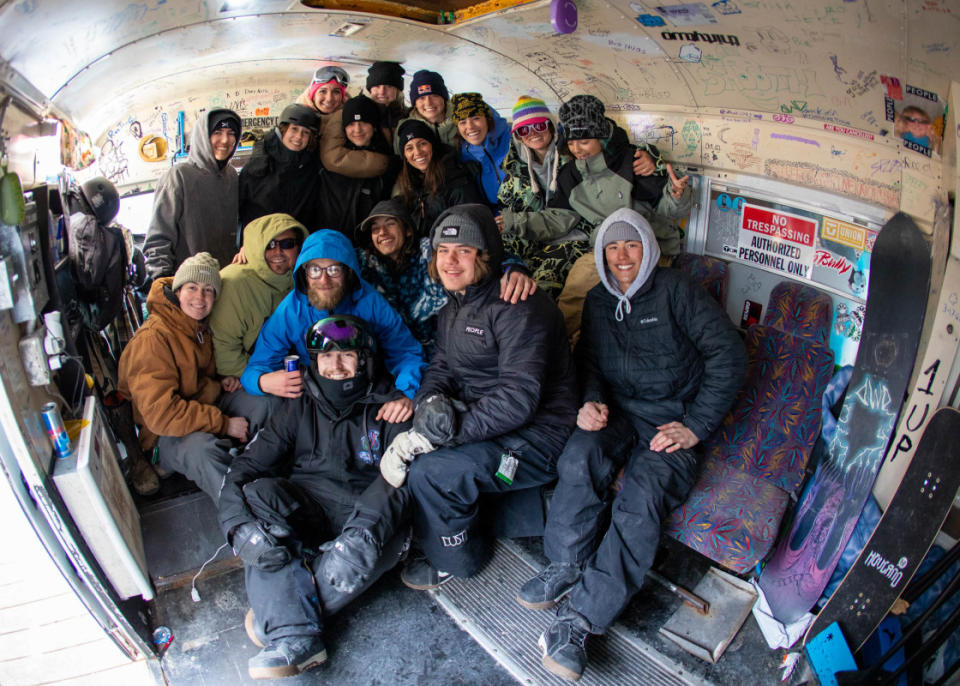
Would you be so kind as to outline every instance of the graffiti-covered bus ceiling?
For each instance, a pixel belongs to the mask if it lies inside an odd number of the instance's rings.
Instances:
[[[573,33],[559,34],[551,24],[551,2],[538,0],[443,25],[379,15],[308,7],[294,0],[263,0],[241,3],[218,0],[104,0],[71,4],[56,0],[13,0],[0,7],[0,52],[7,75],[26,82],[37,104],[89,134],[97,154],[105,145],[109,174],[119,183],[156,179],[168,165],[146,163],[137,154],[137,141],[148,135],[164,137],[172,155],[177,113],[183,110],[189,123],[200,109],[224,105],[239,110],[249,128],[270,126],[281,109],[300,93],[319,64],[341,64],[351,74],[351,93],[360,92],[368,66],[377,59],[401,61],[410,77],[418,68],[441,71],[451,92],[480,91],[493,106],[506,113],[521,94],[542,96],[552,108],[579,91],[599,96],[635,139],[658,143],[673,160],[690,166],[759,175],[858,197],[874,204],[929,218],[943,167],[940,157],[952,82],[960,73],[960,8],[953,0],[727,0],[665,4],[659,0],[575,0],[579,22]],[[908,130],[907,119],[930,121],[921,132]]]

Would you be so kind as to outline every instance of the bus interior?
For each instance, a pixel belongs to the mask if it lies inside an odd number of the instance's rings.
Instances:
[[[350,75],[349,96],[361,93],[368,67],[377,59],[400,62],[408,79],[420,68],[442,73],[451,93],[477,92],[506,118],[520,95],[541,97],[552,111],[578,93],[595,95],[633,142],[653,144],[694,186],[695,205],[683,225],[685,254],[722,272],[714,294],[742,333],[763,322],[781,283],[806,285],[827,298],[831,312],[824,334],[835,369],[855,363],[865,308],[868,282],[872,244],[890,218],[901,212],[922,231],[932,256],[931,284],[913,374],[896,431],[916,442],[923,426],[904,421],[909,408],[957,406],[960,284],[950,274],[960,266],[960,245],[955,243],[960,94],[960,5],[950,0],[733,0],[660,3],[640,0],[99,0],[93,3],[9,0],[0,4],[0,148],[5,202],[22,188],[23,217],[0,216],[0,508],[8,525],[0,577],[0,683],[13,684],[250,684],[245,661],[257,651],[242,626],[247,606],[242,565],[222,539],[213,502],[182,476],[164,480],[159,494],[142,498],[126,488],[121,474],[136,431],[122,411],[114,380],[120,352],[143,317],[138,296],[127,286],[122,317],[95,332],[77,314],[71,265],[62,233],[65,190],[100,175],[116,184],[122,198],[116,221],[139,246],[150,222],[154,190],[161,176],[185,157],[189,129],[204,110],[229,107],[241,115],[244,134],[231,164],[242,167],[256,138],[276,125],[281,109],[298,98],[319,66],[339,66]],[[391,571],[328,626],[331,660],[287,682],[338,684],[563,684],[541,667],[535,640],[549,616],[521,609],[513,600],[518,585],[545,562],[539,538],[492,541],[492,560],[479,575],[422,595],[406,589]],[[664,535],[655,572],[612,630],[594,642],[584,684],[838,683],[818,671],[799,644],[771,648],[741,595],[749,599],[763,556],[744,568],[728,565],[714,611],[729,599],[731,607],[706,645],[663,631],[685,605],[681,594],[698,586],[719,564],[682,535]],[[41,419],[41,409],[53,401],[66,420],[87,420],[87,438],[101,458],[91,482],[60,464]],[[810,242],[796,248],[793,260],[750,248],[745,216],[752,211],[809,227]],[[880,511],[890,505],[907,465],[888,458],[872,490]],[[784,515],[765,531],[771,551],[803,489],[797,484],[784,495]],[[936,543],[949,550],[960,535],[960,517],[953,510]],[[910,132],[907,107],[926,113],[923,135]],[[950,656],[931,679],[958,683]],[[922,666],[914,664],[901,683],[923,683]],[[729,531],[704,534],[722,548]]]

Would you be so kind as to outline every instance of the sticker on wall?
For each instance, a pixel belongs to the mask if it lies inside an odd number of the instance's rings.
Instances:
[[[705,4],[701,3],[688,3],[666,6],[657,6],[653,9],[675,26],[693,26],[718,23],[717,19]]]
[[[702,52],[698,47],[692,44],[686,44],[681,46],[679,53],[679,58],[685,61],[693,63],[697,63],[701,62]]]
[[[745,300],[740,323],[741,329],[746,329],[755,324],[759,324],[762,311],[762,303],[749,300]]]
[[[835,298],[834,319],[831,327],[829,344],[834,354],[835,364],[839,366],[851,365],[855,363],[858,348],[861,337],[865,310],[865,305],[840,298]]]
[[[738,259],[773,272],[780,273],[794,278],[811,279],[818,222],[808,217],[745,203],[741,217],[738,246]]]
[[[711,4],[712,8],[723,15],[729,15],[740,14],[741,11],[736,3],[732,0],[719,0]]]
[[[935,93],[907,84],[902,84],[899,79],[889,76],[880,76],[884,94],[884,110],[886,120],[894,123],[894,133],[906,148],[931,157],[933,152],[940,152],[944,126],[944,103]]]
[[[635,17],[635,18],[641,25],[649,27],[665,26],[666,24],[665,20],[659,16],[651,14],[642,14]]]

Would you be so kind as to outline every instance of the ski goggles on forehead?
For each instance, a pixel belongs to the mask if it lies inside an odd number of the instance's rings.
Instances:
[[[521,138],[527,137],[533,133],[542,133],[546,131],[548,127],[548,123],[544,121],[542,122],[537,122],[527,125],[522,125],[516,128],[515,133]]]
[[[365,348],[368,338],[365,330],[357,319],[350,317],[339,316],[325,318],[315,323],[308,332],[306,341],[307,349],[312,353],[324,353],[334,351],[342,351],[359,350]]]
[[[328,67],[317,68],[313,78],[313,82],[322,84],[330,81],[334,81],[343,88],[346,88],[349,82],[349,77],[345,71],[337,67]]]
[[[295,238],[285,238],[283,239],[273,239],[268,242],[267,246],[267,250],[272,250],[278,248],[282,250],[287,250],[292,249],[299,245],[299,241]]]

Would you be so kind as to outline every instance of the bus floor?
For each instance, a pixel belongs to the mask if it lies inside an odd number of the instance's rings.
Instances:
[[[245,634],[243,623],[248,607],[242,571],[228,549],[221,550],[213,566],[215,572],[196,581],[201,601],[191,601],[190,577],[221,543],[212,503],[200,492],[142,504],[141,517],[148,559],[159,593],[151,607],[153,624],[169,626],[175,637],[161,661],[170,686],[212,686],[253,683],[247,673],[247,660],[259,651]],[[392,686],[448,684],[499,686],[518,682],[464,630],[473,620],[462,617],[455,620],[442,609],[443,595],[409,590],[399,580],[399,568],[388,573],[355,602],[328,620],[324,635],[329,659],[325,664],[280,683],[305,684]],[[691,680],[667,678],[663,683],[732,684],[780,684],[779,662],[782,651],[769,650],[752,615],[716,664],[705,663],[657,633],[679,606],[679,598],[649,580],[618,621],[621,633],[642,643]],[[671,579],[692,588],[709,566],[707,561],[672,543],[657,567]],[[534,685],[564,683],[541,671],[537,657],[536,631],[502,636],[501,655],[512,651],[530,657],[535,664],[522,682]],[[527,559],[544,563],[540,538],[515,540],[513,548],[521,550]],[[486,598],[497,584],[468,579],[466,595]],[[590,639],[597,655],[610,653],[616,643],[606,637]],[[502,598],[504,615],[519,608],[512,597]],[[550,614],[533,612],[537,626],[548,623]],[[645,683],[631,679],[608,681],[603,675],[594,683]],[[165,575],[165,569],[190,569],[189,574]],[[606,668],[616,670],[616,654],[607,658]],[[583,681],[592,684],[591,669],[588,665]],[[787,684],[798,684],[803,680],[796,672]],[[176,533],[186,530],[196,535],[186,537]]]

